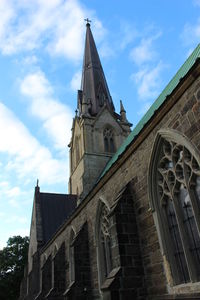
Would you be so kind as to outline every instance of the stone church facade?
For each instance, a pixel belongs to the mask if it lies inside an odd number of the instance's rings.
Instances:
[[[35,189],[28,259],[28,263],[21,286],[20,300],[104,299],[125,300],[134,299],[143,300],[200,299],[200,46],[198,46],[172,79],[137,126],[131,131],[122,102],[120,108],[120,114],[116,113],[97,51],[90,27],[89,22],[86,27],[86,37],[81,88],[78,92],[77,111],[73,121],[70,149],[70,174],[68,195],[41,193],[38,184]]]

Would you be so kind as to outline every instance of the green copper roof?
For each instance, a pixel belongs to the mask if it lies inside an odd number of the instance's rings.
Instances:
[[[199,59],[200,57],[200,43],[188,58],[175,75],[162,92],[139,122],[130,134],[126,139],[118,150],[111,159],[110,159],[100,177],[100,178],[104,176],[104,175],[111,167],[117,160],[122,153],[124,152],[127,147],[134,139],[140,132],[142,129],[151,118],[154,114],[157,109],[163,104],[166,99],[166,97],[170,95],[179,83],[181,79],[185,76],[194,64],[198,57]]]

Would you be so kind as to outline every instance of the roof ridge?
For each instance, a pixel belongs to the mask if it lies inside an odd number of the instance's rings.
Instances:
[[[198,58],[200,58],[200,42],[186,60],[181,66],[172,78],[159,95],[148,110],[140,120],[129,135],[122,144],[117,151],[109,161],[101,174],[98,180],[99,181],[117,160],[120,155],[124,152],[127,147],[132,141],[134,137],[138,135],[142,129],[151,118],[154,114],[157,109],[164,103],[166,99],[173,91],[177,86],[180,81],[189,71],[195,63]]]

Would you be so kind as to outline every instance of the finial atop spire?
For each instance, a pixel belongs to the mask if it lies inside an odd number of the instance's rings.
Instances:
[[[36,193],[40,192],[39,181],[39,180],[38,178],[36,182],[35,193]]]
[[[86,26],[90,26],[90,24],[92,21],[87,18],[88,19],[84,19],[85,23],[86,21]]]

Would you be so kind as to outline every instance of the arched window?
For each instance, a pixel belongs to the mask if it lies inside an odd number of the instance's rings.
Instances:
[[[53,278],[54,282],[54,292],[56,295],[61,294],[65,291],[66,287],[65,282],[66,284],[66,272],[65,253],[65,243],[64,241],[58,250],[58,247],[55,247],[55,249],[54,254],[55,252],[54,261],[54,274]]]
[[[174,284],[178,284],[187,282],[200,280],[200,170],[199,159],[193,148],[184,137],[177,135],[174,136],[169,132],[158,135],[153,151],[150,167],[150,195],[153,211],[157,214],[157,218],[163,249],[169,262]]]
[[[74,250],[74,244],[73,244],[75,236],[75,232],[72,227],[70,235],[69,248],[69,276],[70,284],[74,282],[75,280],[75,267]]]
[[[104,151],[107,152],[113,153],[115,152],[114,137],[113,131],[112,129],[107,127],[108,128],[105,128],[103,133],[104,143]]]
[[[77,136],[75,139],[75,146],[76,160],[76,167],[80,159],[80,154],[79,143],[79,139]]]
[[[107,205],[102,202],[101,201],[99,208],[98,217],[96,226],[97,230],[96,235],[97,233],[98,253],[99,274],[100,280],[100,284],[102,284],[112,269],[111,245],[111,240],[109,228],[110,228],[109,219],[109,209]]]

